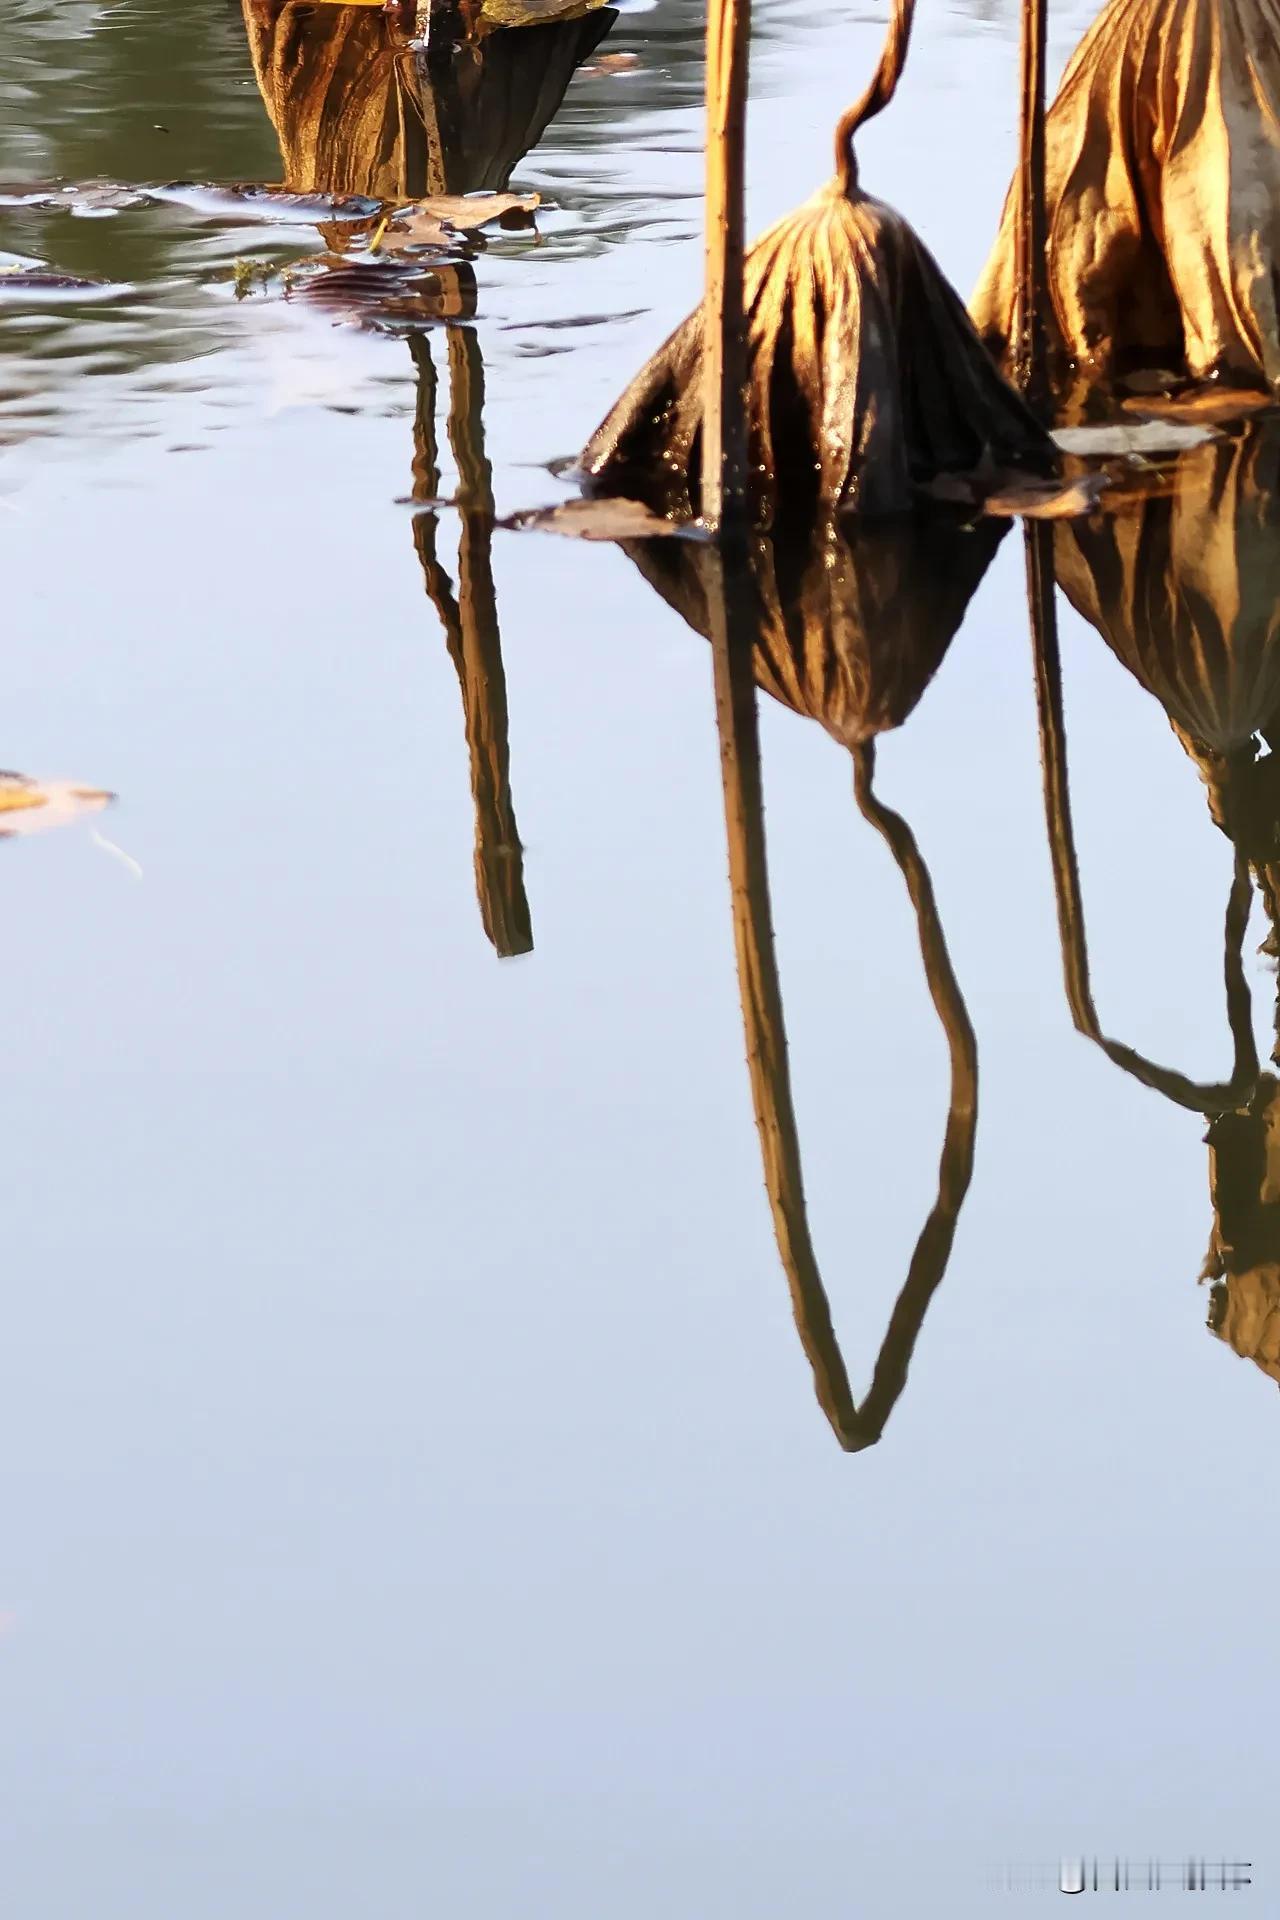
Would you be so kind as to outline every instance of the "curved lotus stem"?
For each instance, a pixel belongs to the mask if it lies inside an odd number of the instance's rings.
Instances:
[[[1198,1083],[1175,1071],[1160,1066],[1102,1032],[1092,997],[1082,896],[1071,816],[1060,661],[1054,594],[1052,527],[1045,523],[1026,524],[1028,596],[1032,634],[1047,829],[1051,855],[1067,998],[1076,1029],[1095,1043],[1118,1067],[1180,1106],[1206,1114],[1237,1108],[1257,1081],[1259,1066],[1251,1019],[1251,1002],[1241,954],[1252,899],[1248,863],[1237,854],[1226,918],[1224,967],[1228,1017],[1234,1050],[1233,1078],[1227,1083]]]
[[[906,823],[872,799],[873,748],[855,751],[855,785],[859,806],[884,837],[905,878],[916,911],[926,976],[951,1049],[952,1092],[936,1202],[922,1231],[878,1356],[871,1389],[861,1410],[854,1402],[809,1229],[771,914],[763,810],[756,688],[752,672],[749,583],[714,552],[707,557],[707,579],[737,964],[752,1097],[776,1239],[789,1285],[797,1330],[813,1372],[818,1399],[843,1449],[854,1452],[876,1443],[906,1381],[908,1364],[930,1300],[944,1274],[972,1165],[977,1106],[977,1062],[973,1033],[947,954],[927,870]]]
[[[848,193],[856,189],[858,176],[853,140],[860,127],[884,109],[892,100],[905,65],[914,14],[915,0],[891,0],[891,12],[886,38],[876,72],[862,95],[842,116],[836,127],[834,137],[836,175],[842,190]]]
[[[520,841],[510,789],[507,693],[491,558],[493,507],[490,469],[483,445],[483,365],[474,329],[454,326],[448,331],[451,395],[449,431],[459,478],[461,528],[458,597],[436,553],[437,516],[428,510],[414,515],[414,539],[429,596],[441,620],[462,693],[475,813],[475,878],[483,928],[501,958],[531,952],[533,940]],[[434,418],[437,378],[425,336],[409,336],[419,381],[415,428],[414,495],[420,499],[433,499],[439,487]]]
[[[855,793],[862,815],[880,831],[904,877],[916,913],[922,959],[930,994],[949,1046],[951,1086],[936,1200],[918,1240],[876,1364],[872,1384],[861,1409],[861,1420],[879,1434],[905,1384],[909,1363],[927,1307],[943,1277],[951,1253],[959,1212],[969,1187],[973,1165],[978,1109],[978,1066],[975,1034],[952,966],[938,914],[930,875],[908,824],[873,796],[874,745],[868,742],[854,751]]]

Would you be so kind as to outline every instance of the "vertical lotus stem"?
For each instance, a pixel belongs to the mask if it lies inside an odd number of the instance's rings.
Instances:
[[[1094,1040],[1102,1040],[1090,987],[1081,890],[1075,851],[1068,781],[1060,653],[1055,600],[1055,575],[1052,528],[1046,521],[1024,521],[1026,584],[1032,639],[1045,806],[1067,996],[1076,1029]]]
[[[706,49],[706,184],[705,203],[706,271],[703,310],[703,415],[701,457],[701,513],[706,524],[735,538],[745,521],[747,450],[745,395],[746,366],[743,306],[745,123],[749,54],[750,0],[709,0]]]
[[[1206,1114],[1235,1107],[1257,1079],[1258,1062],[1252,1030],[1250,998],[1241,955],[1251,895],[1248,863],[1238,854],[1226,914],[1224,968],[1228,1016],[1234,1051],[1232,1079],[1226,1083],[1196,1083],[1174,1070],[1164,1068],[1102,1033],[1092,995],[1083,906],[1070,802],[1060,656],[1054,593],[1053,527],[1047,522],[1028,521],[1025,526],[1027,581],[1041,750],[1044,802],[1057,909],[1066,993],[1075,1028],[1096,1044],[1121,1069],[1179,1105]]]
[[[493,507],[490,467],[483,446],[483,364],[473,328],[449,328],[451,403],[448,429],[458,471],[461,524],[458,598],[435,552],[437,516],[429,511],[414,516],[414,537],[429,595],[441,619],[462,692],[475,812],[475,875],[484,930],[501,958],[526,953],[533,947],[530,911],[524,883],[522,853],[510,788],[507,696],[491,558]],[[435,374],[425,338],[411,336],[411,346],[419,371],[419,399],[415,429],[414,498],[430,498],[439,485],[434,435]]]
[[[851,1452],[865,1446],[809,1230],[798,1138],[790,1084],[785,1027],[770,908],[755,684],[751,664],[750,588],[742,570],[717,552],[708,552],[705,561],[737,965],[752,1095],[776,1237],[788,1280],[797,1330],[813,1372],[817,1397],[842,1447]]]
[[[1047,420],[1050,408],[1046,339],[1047,267],[1047,228],[1045,174],[1045,80],[1048,0],[1022,0],[1017,220],[1015,253],[1016,297],[1014,332],[1014,379],[1034,413]]]

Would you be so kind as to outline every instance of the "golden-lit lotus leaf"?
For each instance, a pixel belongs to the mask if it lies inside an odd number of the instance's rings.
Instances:
[[[962,303],[909,223],[890,208],[837,179],[765,234],[747,254],[744,273],[748,365],[749,479],[759,521],[799,521],[832,509],[872,516],[908,513],[920,488],[939,475],[1053,468],[1053,446],[984,351]],[[703,322],[701,307],[676,330],[632,382],[583,450],[582,467],[601,491],[631,495],[671,511],[693,511],[701,472]]]
[[[1084,36],[1066,70],[1045,124],[1050,346],[1057,357],[1099,383],[1142,365],[1272,387],[1280,381],[1276,286],[1280,260],[1280,0],[1110,0]],[[997,240],[970,305],[978,328],[999,356],[1010,348],[1015,301],[1016,194],[1011,188]]]

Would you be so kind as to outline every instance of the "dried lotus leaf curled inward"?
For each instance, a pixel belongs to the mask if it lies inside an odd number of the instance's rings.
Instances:
[[[1110,0],[1083,38],[1067,68],[1046,121],[1048,342],[1058,387],[1070,384],[1074,367],[1083,393],[1136,369],[1165,369],[1197,380],[1221,375],[1239,384],[1275,388],[1280,382],[1275,273],[1280,260],[1280,0]],[[1011,188],[998,237],[970,305],[978,330],[999,358],[1010,353],[1016,298],[1017,192]]]
[[[744,274],[750,483],[756,520],[766,525],[832,511],[886,516],[911,511],[920,486],[942,474],[1054,469],[1054,451],[1048,437],[987,355],[955,290],[905,219],[860,190],[852,142],[857,129],[891,100],[904,62],[915,0],[896,0],[881,65],[862,99],[843,117],[836,131],[837,175],[802,207],[773,227],[748,251]],[[593,491],[639,498],[677,517],[693,513],[701,476],[703,308],[678,327],[627,389],[585,447],[580,463]]]

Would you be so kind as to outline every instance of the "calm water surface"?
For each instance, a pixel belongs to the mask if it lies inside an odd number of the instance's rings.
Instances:
[[[687,0],[622,13],[601,49],[639,64],[579,73],[512,185],[545,196],[535,233],[495,230],[475,259],[475,320],[409,341],[351,326],[271,285],[235,299],[234,264],[316,254],[316,228],[150,204],[105,214],[0,206],[0,247],[117,287],[93,302],[0,295],[0,545],[5,611],[3,765],[115,788],[109,833],[143,869],[140,881],[77,829],[1,848],[9,1145],[0,1227],[4,1271],[0,1905],[17,1920],[464,1915],[490,1920],[1005,1914],[1057,1896],[993,1892],[989,1869],[1075,1851],[1252,1859],[1255,1910],[1273,1907],[1277,1385],[1208,1330],[1199,1274],[1214,1219],[1204,1110],[1146,1085],[1076,1033],[1065,995],[1041,782],[1020,531],[1003,540],[917,710],[880,746],[875,791],[914,831],[976,1041],[982,1088],[973,1180],[904,1391],[878,1448],[847,1456],[814,1401],[763,1188],[738,997],[710,649],[621,551],[491,530],[490,517],[563,493],[547,464],[579,447],[631,372],[698,295],[700,20]],[[1266,451],[1188,472],[1186,526],[1155,506],[1143,558],[1059,533],[1061,643],[1076,841],[1098,1015],[1106,1034],[1200,1082],[1231,1074],[1222,931],[1234,862],[1198,770],[1136,672],[1161,585],[1204,613],[1196,556],[1214,548],[1225,623],[1252,608],[1249,698],[1271,677]],[[811,1227],[856,1396],[861,1396],[937,1185],[950,1067],[901,870],[854,802],[849,752],[814,720],[766,699],[760,717],[774,916]],[[280,181],[283,167],[237,7],[7,0],[0,86],[0,182]],[[899,103],[859,142],[864,180],[914,219],[962,289],[985,256],[1011,161],[1016,33],[1009,7],[927,3]],[[750,219],[759,228],[824,178],[829,126],[873,64],[879,11],[763,3],[754,53]],[[1261,1058],[1269,1056],[1275,989],[1260,901],[1242,946]],[[1089,11],[1074,0],[1053,21],[1061,59]]]

